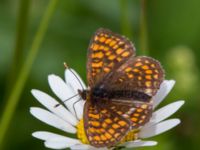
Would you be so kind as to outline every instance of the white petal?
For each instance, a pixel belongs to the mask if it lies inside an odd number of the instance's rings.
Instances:
[[[70,147],[71,150],[95,150],[96,148],[86,144],[78,144],[80,145],[75,145]]]
[[[66,69],[65,72],[65,79],[66,83],[72,85],[70,86],[74,89],[75,93],[77,90],[81,90],[86,89],[85,83],[83,81],[77,73],[73,69],[69,68],[70,69]]]
[[[158,144],[157,143],[156,141],[147,141],[135,140],[137,141],[132,141],[124,143],[123,146],[126,146],[127,148],[138,147],[150,146],[154,146]]]
[[[185,102],[181,100],[179,101],[174,102],[170,104],[168,104],[168,105],[161,108],[154,112],[149,123],[147,123],[144,127],[150,126],[159,122],[162,121],[170,116],[176,112],[184,103]]]
[[[148,138],[162,133],[176,126],[180,123],[180,120],[178,119],[171,119],[164,121],[157,124],[151,125],[153,126],[143,127],[139,133],[139,137],[142,138]]]
[[[54,107],[58,104],[59,104],[55,99],[43,92],[38,90],[32,90],[31,92],[36,99],[49,110],[69,123],[73,125],[76,125],[78,121],[77,120],[72,114],[72,113],[67,110],[66,108],[61,105],[60,105],[56,107]]]
[[[56,149],[64,149],[77,144],[80,144],[80,141],[71,139],[66,137],[56,137],[58,138],[53,138],[46,141],[45,144],[46,147]]]
[[[109,150],[106,148],[96,148],[90,145],[86,144],[76,144],[78,145],[71,146],[70,149],[73,150]]]
[[[57,134],[45,131],[39,131],[32,133],[32,136],[41,140],[48,141],[48,140],[58,138],[56,139],[60,138],[64,138],[69,142],[80,143],[79,140],[67,137]]]
[[[59,129],[64,131],[67,132],[72,133],[76,133],[76,128],[75,128],[71,125],[63,120],[52,113],[48,111],[41,108],[33,107],[31,107],[30,111],[32,115],[36,117],[38,119],[47,124]]]
[[[77,116],[79,120],[83,118],[83,112],[85,101],[81,99],[81,100],[76,103],[75,102],[74,108]]]
[[[84,82],[81,78],[76,71],[70,68],[68,69],[66,69],[65,74],[65,80],[67,84],[71,86],[75,93],[79,90],[83,90],[86,89],[86,86]],[[78,119],[82,119],[83,115],[83,109],[85,101],[81,99],[79,103],[78,101],[75,106],[76,116],[77,114]]]
[[[175,81],[173,80],[167,80],[163,81],[163,82],[160,87],[160,88],[157,93],[152,99],[153,100],[153,104],[154,108],[158,105],[160,104],[160,101],[161,103],[164,99],[166,97],[173,87],[175,83]]]
[[[75,115],[79,115],[78,116],[78,118],[82,118],[82,114],[78,113],[76,114],[76,112],[74,111],[79,110],[83,110],[83,106],[78,102],[82,101],[81,97],[79,95],[75,96],[75,95],[79,93],[76,90],[76,92],[59,77],[55,75],[49,75],[48,78],[49,83],[52,90],[62,101],[66,101],[64,102],[69,110]],[[68,99],[70,98],[70,100],[66,100]],[[75,110],[73,109],[77,109]],[[76,97],[73,97],[74,96]],[[71,98],[72,97],[74,98]]]

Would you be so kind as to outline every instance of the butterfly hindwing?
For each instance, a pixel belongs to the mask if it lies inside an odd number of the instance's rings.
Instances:
[[[126,63],[122,64],[118,69],[114,70],[112,76],[108,76],[108,78],[103,80],[107,82],[105,83],[101,83],[105,85],[104,88],[109,91],[116,91],[120,90],[127,91],[131,91],[140,93],[148,95],[147,99],[150,99],[150,97],[154,96],[159,88],[164,78],[164,72],[159,62],[149,57],[140,56],[138,57],[132,57],[128,59]]]
[[[91,88],[95,86],[101,81],[103,80],[105,76],[109,74],[112,70],[117,68],[126,61],[130,57],[135,55],[135,49],[132,43],[126,38],[120,35],[114,33],[109,30],[100,28],[96,32],[92,38],[89,45],[88,51],[87,72],[87,77],[88,83]]]
[[[118,115],[122,115],[125,118],[131,122],[131,128],[129,129],[136,129],[142,126],[149,121],[149,120],[152,115],[152,106],[151,102],[149,103],[142,102],[129,100],[128,101],[120,100],[112,100],[112,103],[113,107],[110,108],[114,111],[114,112],[120,114]]]

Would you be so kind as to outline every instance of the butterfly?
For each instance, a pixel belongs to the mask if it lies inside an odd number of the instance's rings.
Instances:
[[[144,56],[136,56],[136,51],[134,45],[125,37],[115,33],[107,29],[100,28],[95,33],[90,42],[87,57],[87,73],[88,89],[79,92],[82,98],[86,100],[83,116],[85,133],[90,144],[96,147],[111,147],[117,145],[129,131],[139,128],[149,121],[152,114],[152,102],[151,98],[155,95],[164,79],[164,71],[158,61],[152,58]]]

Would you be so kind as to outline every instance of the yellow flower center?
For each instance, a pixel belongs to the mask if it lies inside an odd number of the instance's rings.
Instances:
[[[89,142],[87,138],[85,133],[83,119],[81,119],[77,125],[77,136],[81,141],[83,144],[89,144]]]
[[[77,125],[77,135],[78,139],[80,139],[83,144],[89,144],[89,142],[85,133],[84,127],[84,123],[82,118]],[[139,137],[137,137],[139,130],[137,129],[138,130],[133,130],[128,133],[121,141],[120,143],[122,143],[135,140]]]

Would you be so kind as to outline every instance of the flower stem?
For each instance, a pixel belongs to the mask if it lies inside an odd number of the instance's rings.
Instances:
[[[148,34],[147,27],[146,12],[146,0],[141,0],[141,7],[140,22],[140,49],[142,54],[144,55],[148,55]]]
[[[131,27],[129,22],[128,13],[128,1],[126,0],[120,0],[120,4],[121,18],[120,22],[121,24],[121,30],[122,34],[127,36],[127,37],[131,38],[132,34],[131,35],[132,31],[131,33]]]
[[[0,127],[0,144],[1,148],[3,146],[3,142],[5,135],[6,132],[8,128],[13,115],[17,105],[19,101],[20,96],[24,87],[29,74],[31,69],[31,67],[35,59],[42,41],[47,29],[50,19],[52,16],[57,4],[58,0],[51,0],[48,5],[46,9],[40,24],[38,30],[36,34],[29,52],[27,58],[22,66],[15,84],[9,97],[8,98],[6,106],[2,116]]]
[[[20,0],[20,4],[17,24],[16,37],[14,52],[14,53],[10,70],[8,73],[7,83],[5,93],[5,99],[7,99],[9,92],[12,87],[12,86],[15,82],[18,74],[19,68],[21,68],[22,61],[23,57],[23,53],[25,41],[25,39],[27,31],[28,24],[28,20],[30,9],[30,0]]]

